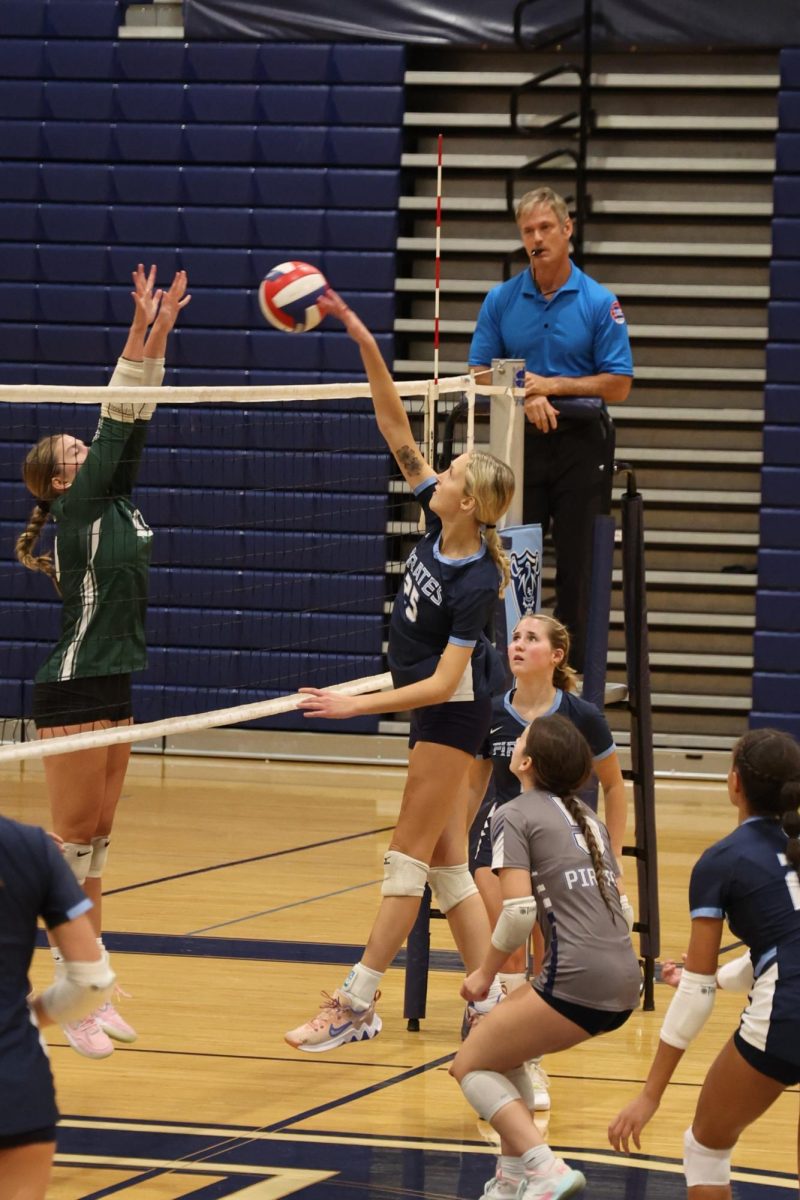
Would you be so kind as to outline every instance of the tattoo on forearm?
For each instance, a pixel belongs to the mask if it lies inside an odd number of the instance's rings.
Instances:
[[[410,475],[418,475],[422,473],[423,467],[422,459],[415,447],[405,445],[399,448],[395,452],[395,457],[399,465],[405,474]]]

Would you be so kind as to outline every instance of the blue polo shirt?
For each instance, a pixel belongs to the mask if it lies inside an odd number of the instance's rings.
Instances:
[[[573,262],[569,279],[554,295],[544,296],[537,291],[529,268],[488,292],[480,311],[469,353],[469,365],[490,365],[493,358],[524,358],[528,370],[544,376],[578,377],[604,373],[633,376],[633,364],[625,318],[618,300],[612,293],[583,272]]]

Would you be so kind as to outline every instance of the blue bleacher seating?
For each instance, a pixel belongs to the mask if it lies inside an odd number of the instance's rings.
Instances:
[[[332,46],[324,44],[313,44],[305,42],[265,44],[259,48],[258,68],[257,79],[262,80],[289,83],[312,83],[329,82],[333,50]]]
[[[253,42],[237,43],[212,43],[194,42],[186,44],[186,78],[190,80],[202,80],[210,82],[252,82],[258,79],[259,45]]]
[[[756,605],[756,621],[758,630],[792,630],[800,632],[800,610],[795,593],[784,591],[772,591],[764,589],[759,589]]]
[[[284,125],[271,125],[257,128],[255,132],[256,150],[255,162],[286,165],[328,165],[328,157],[326,145],[326,129],[321,126],[296,127]]]
[[[37,319],[36,296],[36,287],[22,288],[16,283],[2,282],[0,286],[0,321],[18,321],[33,322]]]
[[[174,164],[156,165],[142,164],[116,163],[108,168],[109,174],[109,198],[120,204],[149,205],[156,203],[162,206],[178,206],[182,201],[180,171]]]
[[[780,54],[780,73],[782,89],[800,89],[800,49],[784,48]]]
[[[334,86],[330,89],[327,119],[331,124],[357,125],[366,124],[375,125],[398,126],[402,125],[404,113],[404,96],[402,87],[364,87]]]
[[[0,122],[0,159],[20,159],[37,160],[41,157],[42,149],[42,125],[40,121],[6,120]]]
[[[132,271],[140,260],[149,267],[151,263],[157,265],[159,282],[169,282],[181,265],[178,252],[168,247],[138,243],[134,246],[124,246],[112,245],[107,248],[108,268],[107,279],[112,283],[127,288],[130,283]]]
[[[226,126],[218,124],[184,126],[182,145],[180,155],[186,163],[214,163],[218,164],[237,163],[251,164],[254,160],[256,137],[256,129],[252,126]]]
[[[753,707],[755,711],[779,713],[786,715],[800,713],[800,690],[797,686],[797,674],[783,673],[770,673],[756,670],[753,675]],[[796,730],[796,714],[793,722]]]
[[[791,672],[800,673],[800,634],[796,631],[771,631],[769,632],[756,632],[754,640],[754,656],[757,672]]]
[[[255,203],[263,204],[268,202],[260,196],[256,200],[255,181],[255,169],[250,166],[226,166],[222,173],[217,167],[187,165],[180,168],[179,174],[172,169],[172,174],[180,183],[180,203],[187,208],[191,206],[237,206],[249,208]]]
[[[214,249],[193,247],[184,251],[183,260],[193,284],[226,287],[246,287],[255,286],[257,279],[253,277],[250,251],[227,249]]]
[[[173,246],[180,242],[180,213],[174,206],[167,207],[154,205],[122,204],[110,206],[109,215],[110,241],[117,243],[124,243],[135,247],[143,244]]]
[[[353,84],[358,83],[366,83],[382,85],[403,83],[405,71],[405,52],[403,46],[340,43],[332,47],[331,65],[329,69],[329,78]]]
[[[38,213],[41,230],[41,241],[68,243],[76,242],[93,243],[105,243],[113,233],[113,227],[109,221],[109,210],[107,206],[99,204],[46,204],[38,205]]]
[[[45,162],[40,165],[42,200],[57,202],[84,202],[90,199],[94,203],[107,203],[111,197],[111,168],[105,164],[97,164]]]
[[[106,364],[110,362],[112,353],[110,346],[108,328],[100,326],[90,327],[51,324],[38,326],[36,330],[36,354],[45,360],[67,363],[79,363]],[[119,352],[120,346],[114,355],[115,359]]]
[[[777,549],[783,548],[792,549],[800,549],[800,496],[798,496],[794,508],[770,508],[762,507],[760,518],[760,543],[763,547]]]
[[[758,554],[759,578],[759,586],[769,589],[784,589],[796,592],[797,580],[800,576],[800,552],[789,550],[761,548]]]
[[[397,207],[400,184],[399,171],[379,169],[373,170],[340,170],[331,168],[326,173],[326,200],[329,205],[337,208],[388,209],[394,212]]]
[[[120,162],[164,162],[173,163],[180,160],[182,143],[181,127],[169,124],[120,122],[113,126],[113,154]]]
[[[289,85],[263,85],[258,89],[256,110],[254,120],[260,123],[292,125],[325,125],[329,119],[329,86]],[[362,111],[362,124],[365,118]]]
[[[788,175],[786,176],[775,176],[773,183],[773,208],[775,216],[786,217],[800,217],[800,177]]]
[[[245,365],[248,360],[248,347],[249,333],[242,330],[201,330],[189,328],[182,328],[177,330],[171,341],[174,353],[170,357],[179,365],[185,365],[229,368],[234,364]]]
[[[43,79],[44,71],[44,43],[37,39],[25,40],[17,38],[0,39],[0,79],[22,78],[33,79],[39,81]]]
[[[765,427],[763,444],[765,462],[771,466],[792,465],[796,467],[800,460],[800,426],[783,426],[777,425]],[[796,502],[800,505],[800,494]]]
[[[223,84],[197,83],[190,83],[185,88],[186,112],[186,121],[204,123],[253,125],[263,118],[258,105],[258,86],[253,83],[240,84],[230,83]]]
[[[34,162],[5,162],[0,173],[0,199],[4,200],[29,201],[34,201],[39,198],[41,186],[41,170],[39,164]]]
[[[34,244],[8,243],[2,247],[0,255],[0,279],[23,282],[33,281],[38,278],[38,262],[37,249]]]
[[[112,41],[76,40],[51,40],[44,43],[44,65],[48,76],[57,79],[89,80],[94,79],[107,81],[114,78],[115,46]]]
[[[320,249],[325,245],[324,214],[323,209],[255,209],[253,213],[254,245],[281,248],[294,247],[299,241],[308,248]]]
[[[186,44],[177,40],[154,41],[146,38],[146,40],[121,40],[115,45],[114,66],[107,77],[120,80],[169,81],[184,82]]]
[[[322,259],[322,268],[326,278],[336,281],[337,289],[370,289],[393,290],[395,277],[395,258],[392,252],[357,253],[334,250],[325,250]]]
[[[800,273],[797,269],[797,263],[790,261],[781,261],[773,259],[770,268],[770,293],[773,300],[782,299],[795,299],[800,300]]]
[[[181,82],[122,82],[114,85],[113,94],[114,119],[119,122],[168,122],[180,124],[184,119],[184,104],[185,88]]]
[[[308,332],[300,336],[267,328],[262,330],[254,330],[251,335],[251,352],[250,365],[257,369],[273,369],[284,367],[302,371],[313,371],[321,369],[321,346],[320,335],[315,332]]]
[[[80,121],[97,121],[108,122],[112,120],[114,111],[113,100],[113,84],[109,82],[57,80],[45,82],[43,92],[44,116],[49,119]]]
[[[45,0],[3,0],[2,9],[2,34],[4,38],[30,38],[43,36],[45,29]]]
[[[89,3],[85,0],[50,0],[45,9],[44,31],[46,36],[52,38],[67,38],[112,39],[116,37],[121,18],[115,3]]]
[[[769,381],[777,383],[793,383],[800,379],[800,343],[776,343],[767,344],[767,371]]]
[[[800,258],[800,219],[775,217],[772,224],[773,238],[773,253],[776,258]],[[800,170],[800,133],[798,139],[798,170]]]
[[[800,172],[800,132],[779,132],[776,136],[776,168],[779,173]]]
[[[45,281],[70,283],[78,279],[84,282],[104,282],[107,276],[108,260],[108,248],[100,245],[77,245],[73,246],[41,244],[38,248],[39,277]],[[127,278],[130,279],[130,267]]]
[[[39,80],[17,79],[0,79],[0,118],[5,119],[10,118],[16,120],[41,120],[44,115],[44,86]]]
[[[186,207],[180,211],[181,242],[188,248],[194,246],[215,247],[236,246],[246,250],[253,242],[254,234],[252,210],[243,208]]]
[[[773,300],[768,306],[769,326],[769,340],[787,342],[800,341],[800,300],[791,302]]]
[[[24,203],[10,202],[0,202],[0,241],[34,241],[38,240],[39,229],[38,206]]]
[[[110,317],[107,289],[101,286],[46,284],[40,284],[37,289],[38,321],[52,323],[72,322],[95,325],[105,323]],[[132,308],[130,297],[126,297],[126,320],[130,319]]]
[[[800,130],[800,88],[796,90],[782,90],[778,99],[778,121],[780,130]]]
[[[798,497],[796,473],[791,467],[785,467],[773,466],[768,463],[762,468],[762,504],[779,507],[797,505]]]
[[[35,333],[35,327],[30,325],[2,322],[0,326],[0,359],[8,359],[12,361],[29,361],[37,358],[37,351]]]
[[[54,121],[42,122],[41,132],[43,156],[48,158],[87,161],[107,162],[113,153],[112,128],[101,123]]]
[[[791,424],[800,423],[800,384],[790,385],[781,385],[769,383],[765,390],[765,419],[768,423]]]
[[[377,166],[399,166],[402,147],[402,137],[399,129],[390,127],[373,128],[339,127],[332,127],[328,129],[325,141],[325,160],[332,165]]]
[[[242,289],[222,288],[196,288],[192,284],[192,301],[181,317],[181,327],[204,326],[214,329],[220,329],[228,327],[238,329],[247,328],[252,320],[252,296]]]
[[[321,207],[325,204],[327,171],[323,169],[273,166],[257,168],[253,171],[254,204],[266,207],[286,207],[307,208]]]
[[[395,242],[397,234],[397,220],[394,212],[366,212],[354,210],[330,211],[325,216],[324,244],[335,246],[342,249],[379,250]]]

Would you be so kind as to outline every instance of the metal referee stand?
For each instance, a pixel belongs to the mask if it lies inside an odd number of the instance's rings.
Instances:
[[[633,784],[634,842],[623,848],[623,855],[635,858],[638,890],[638,918],[633,929],[639,936],[639,950],[643,973],[643,1008],[650,1012],[654,1007],[655,962],[660,952],[660,935],[651,704],[645,574],[643,501],[631,466],[614,462],[613,426],[603,404],[594,398],[552,401],[562,417],[604,420],[608,430],[608,506],[610,510],[613,476],[624,472],[627,486],[621,500],[621,534],[623,605],[626,649],[627,703],[630,714],[630,769],[622,773]],[[596,517],[594,529],[591,598],[587,633],[583,697],[604,709],[615,534],[615,519],[610,514]],[[494,364],[494,383],[509,386],[508,395],[492,396],[490,414],[490,450],[511,465],[517,480],[522,480],[525,421],[521,397],[513,394],[515,363]],[[431,890],[426,886],[417,920],[407,940],[404,1009],[409,1031],[419,1031],[419,1021],[425,1017],[430,949],[430,918],[443,916],[431,906]],[[451,412],[443,440],[446,458],[452,456],[453,425],[466,411],[466,403]],[[505,524],[520,524],[522,517],[522,489],[519,485]]]

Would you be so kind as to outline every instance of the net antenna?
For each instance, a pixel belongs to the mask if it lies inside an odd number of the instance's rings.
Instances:
[[[441,263],[442,187],[443,149],[443,135],[440,131],[437,137],[437,165],[436,188],[434,300],[433,361],[433,377],[428,389],[424,428],[425,454],[427,461],[436,464],[436,415],[439,396],[440,317]]]

